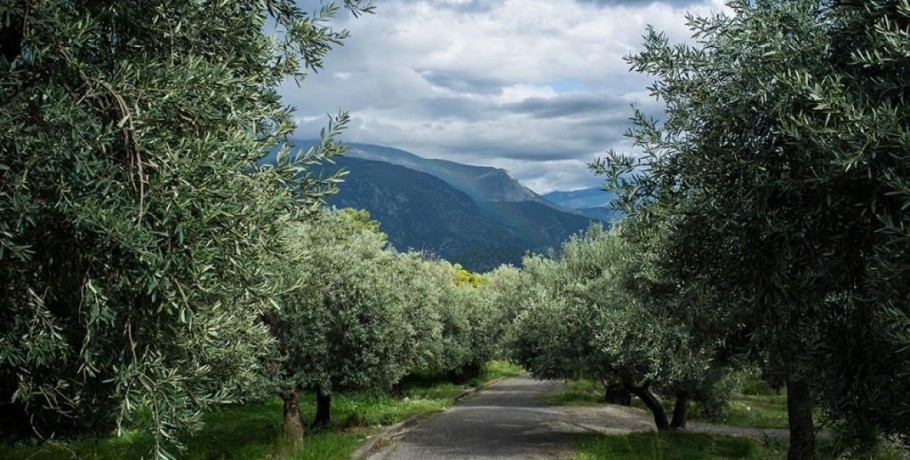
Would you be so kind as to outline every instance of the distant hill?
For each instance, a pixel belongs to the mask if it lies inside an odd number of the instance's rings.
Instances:
[[[406,151],[394,148],[370,144],[349,143],[345,157],[385,162],[432,175],[443,180],[450,185],[476,199],[484,201],[506,201],[511,202],[536,201],[555,208],[555,205],[529,189],[511,176],[506,170],[492,167],[467,165],[451,161],[435,159],[427,159]],[[316,141],[310,140],[294,140],[296,147],[305,148],[313,145]]]
[[[547,193],[543,195],[546,199],[563,206],[574,209],[602,207],[607,206],[613,198],[613,193],[596,187],[594,188],[588,188],[570,191],[555,191]]]
[[[380,223],[381,230],[387,233],[391,244],[401,250],[413,249],[426,251],[475,271],[486,271],[504,263],[520,265],[522,256],[528,252],[542,252],[557,246],[571,235],[586,228],[591,222],[590,218],[557,210],[536,201],[480,201],[453,187],[438,177],[389,163],[355,158],[338,158],[333,168],[340,167],[349,171],[339,189],[339,193],[328,200],[329,205],[365,209]]]
[[[558,246],[571,235],[587,228],[594,219],[573,212],[547,200],[527,188],[502,169],[466,165],[444,160],[430,160],[402,150],[367,144],[349,144],[349,154],[335,160],[335,164],[321,167],[327,172],[342,168],[349,171],[339,189],[339,193],[328,200],[328,205],[365,209],[379,222],[381,230],[388,234],[391,245],[401,250],[413,249],[426,251],[475,271],[486,271],[504,263],[520,265],[522,257],[529,252],[542,252]],[[295,140],[296,148],[309,148],[315,141]],[[274,161],[274,153],[261,161]]]
[[[614,199],[614,194],[599,188],[588,188],[572,191],[555,191],[544,194],[544,198],[563,207],[592,218],[602,220],[606,222],[613,222],[621,216],[621,212],[610,207],[610,202]]]

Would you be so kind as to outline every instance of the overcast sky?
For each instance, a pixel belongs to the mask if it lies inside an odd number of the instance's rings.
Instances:
[[[354,19],[343,13],[334,23],[351,31],[351,38],[327,56],[325,68],[298,85],[288,82],[281,90],[286,102],[298,107],[298,138],[316,138],[328,115],[343,108],[354,118],[344,137],[345,141],[371,143],[400,148],[428,158],[442,158],[464,163],[502,167],[538,193],[595,186],[602,182],[588,171],[585,164],[610,148],[628,150],[623,133],[628,129],[631,103],[658,114],[660,107],[645,91],[650,78],[630,71],[623,57],[640,48],[646,26],[650,24],[677,42],[690,40],[684,17],[687,11],[703,14],[722,11],[723,0],[665,0],[656,2],[627,0],[378,0],[375,14]],[[299,0],[301,4],[318,5],[315,0]]]

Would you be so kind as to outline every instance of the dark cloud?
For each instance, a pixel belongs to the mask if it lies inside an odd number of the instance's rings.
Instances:
[[[527,114],[536,118],[577,117],[593,113],[613,112],[629,108],[629,103],[622,99],[603,95],[581,94],[567,94],[550,98],[532,97],[516,103],[505,104],[503,108],[510,112]]]
[[[463,120],[475,120],[481,118],[483,113],[488,111],[489,105],[473,99],[462,97],[432,97],[420,99],[411,112],[425,116],[430,120],[450,119]]]
[[[472,77],[458,74],[453,72],[443,72],[428,70],[418,71],[422,77],[428,82],[436,86],[462,93],[481,94],[487,95],[492,94],[498,94],[502,91],[503,83],[497,80]]]
[[[563,122],[556,123],[548,130],[535,132],[515,130],[506,134],[496,134],[497,127],[476,126],[468,132],[473,135],[465,136],[449,146],[455,155],[470,161],[478,161],[484,158],[497,158],[520,161],[556,161],[589,158],[593,152],[602,152],[611,147],[620,145],[626,142],[623,133],[629,122],[622,123],[611,119],[581,125]]]
[[[631,125],[632,105],[660,119],[662,106],[644,89],[653,77],[630,72],[622,57],[638,50],[646,23],[667,32],[672,40],[688,40],[689,34],[682,17],[685,10],[702,14],[721,5],[720,0],[523,0],[515,3],[498,0],[377,0],[377,13],[354,20],[343,11],[329,24],[351,30],[351,38],[331,52],[322,71],[308,75],[301,88],[289,83],[280,88],[286,102],[299,107],[297,137],[315,137],[327,122],[326,113],[334,114],[342,107],[354,117],[343,136],[345,140],[395,146],[426,157],[505,168],[536,190],[569,189],[598,183],[584,165],[610,148],[636,153],[625,133]],[[309,12],[328,0],[296,0]]]
[[[580,4],[593,4],[602,7],[622,6],[633,7],[640,7],[649,5],[655,3],[662,3],[680,7],[701,3],[703,0],[575,0]]]

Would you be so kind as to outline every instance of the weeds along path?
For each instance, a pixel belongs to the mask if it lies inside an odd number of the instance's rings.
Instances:
[[[571,456],[574,436],[581,433],[623,434],[653,430],[653,420],[648,412],[640,409],[611,405],[602,405],[586,407],[554,406],[545,403],[545,396],[559,387],[560,382],[535,380],[527,375],[505,380],[466,399],[446,412],[434,415],[401,435],[398,441],[371,456],[370,460],[436,460],[459,459],[496,460],[553,459]],[[769,438],[781,439],[787,437],[787,430],[763,430],[690,422],[689,431],[762,439]]]

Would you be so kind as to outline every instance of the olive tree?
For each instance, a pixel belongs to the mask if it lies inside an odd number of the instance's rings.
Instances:
[[[621,190],[627,213],[644,221],[666,221],[667,236],[661,245],[661,264],[692,293],[721,292],[725,295],[688,311],[692,321],[720,321],[732,326],[723,339],[766,359],[766,371],[785,381],[787,387],[791,460],[814,457],[813,407],[821,402],[830,416],[850,420],[849,425],[869,433],[877,426],[905,436],[908,403],[906,330],[907,304],[906,190],[908,122],[907,117],[908,60],[907,3],[898,1],[798,1],[730,2],[731,14],[689,18],[697,42],[692,45],[670,45],[665,37],[650,29],[642,52],[630,58],[633,68],[658,78],[650,90],[667,104],[662,122],[637,114],[631,135],[643,153],[637,157],[611,154],[608,160],[594,163],[594,170],[611,175],[610,187]]]
[[[607,401],[628,404],[630,395],[640,398],[652,412],[658,429],[685,428],[689,400],[707,400],[713,388],[726,373],[725,367],[716,365],[717,345],[713,337],[698,336],[694,329],[668,315],[670,302],[680,302],[679,297],[666,294],[654,299],[639,293],[646,286],[654,293],[663,280],[654,280],[639,252],[620,238],[620,228],[607,232],[595,225],[583,235],[574,237],[564,244],[557,258],[526,257],[520,312],[512,332],[516,358],[537,376],[548,378],[590,377],[604,383]],[[677,399],[672,420],[668,418],[660,401],[660,394]],[[675,292],[664,286],[664,291]]]
[[[294,129],[290,110],[281,103],[276,87],[287,78],[301,78],[321,65],[324,54],[347,35],[325,24],[338,8],[330,5],[310,15],[288,0],[203,2],[183,1],[104,2],[71,0],[0,1],[0,302],[0,412],[3,423],[45,436],[75,430],[103,430],[126,427],[140,410],[148,413],[158,445],[198,423],[200,411],[217,403],[236,400],[256,377],[257,362],[272,341],[258,316],[264,304],[278,293],[262,262],[281,250],[278,236],[286,223],[311,208],[330,185],[285,164],[274,168],[258,167],[256,161]],[[341,117],[322,143],[307,154],[313,161],[339,150],[332,139],[346,118]],[[349,0],[344,5],[357,14],[370,7],[364,2]]]
[[[486,276],[469,272],[457,265],[453,265],[444,260],[427,260],[426,274],[430,276],[437,287],[439,296],[436,306],[441,333],[439,341],[434,347],[435,353],[434,358],[424,370],[439,374],[446,374],[455,381],[467,381],[481,375],[487,362],[495,356],[499,350],[502,326],[498,292],[505,282],[498,281],[492,285]]]
[[[422,282],[425,266],[418,254],[397,252],[387,246],[387,238],[365,219],[366,213],[322,210],[316,219],[291,226],[286,236],[288,252],[280,284],[287,287],[277,304],[265,314],[266,321],[279,344],[281,355],[272,362],[278,369],[280,395],[284,401],[285,430],[295,441],[303,438],[304,430],[299,411],[297,391],[303,389],[316,391],[317,409],[313,425],[329,424],[332,396],[336,391],[364,389],[389,389],[411,370],[429,361],[427,342],[438,342],[439,329],[429,283]]]

